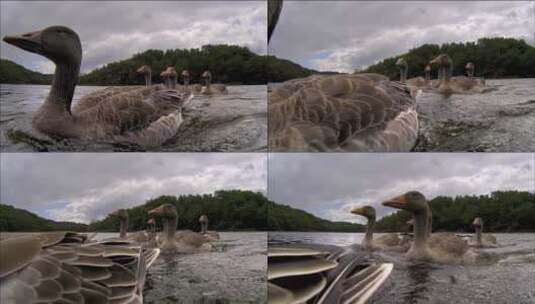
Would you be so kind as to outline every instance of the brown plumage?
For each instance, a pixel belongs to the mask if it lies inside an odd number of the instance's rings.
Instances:
[[[415,102],[406,86],[400,83],[391,81],[384,76],[376,74],[343,74],[339,75],[315,75],[308,78],[289,80],[271,92],[269,96],[269,143],[271,151],[410,151],[414,145],[417,137],[418,123]]]

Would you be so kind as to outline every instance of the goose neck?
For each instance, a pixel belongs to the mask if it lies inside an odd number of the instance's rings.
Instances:
[[[128,221],[127,219],[122,219],[120,222],[120,238],[125,238],[127,237],[127,233]]]
[[[428,222],[429,224],[428,218],[429,210],[425,209],[423,212],[414,213],[414,225],[413,229],[414,237],[414,241],[413,246],[417,248],[421,248],[425,246],[428,236]]]
[[[173,218],[166,218],[163,222],[164,228],[163,226],[164,232],[164,234],[167,241],[173,241],[176,230],[177,222],[177,218],[175,217],[171,217]]]
[[[147,71],[149,72],[145,74],[145,85],[147,86],[151,86],[152,84],[151,82],[152,76],[150,71]]]
[[[368,218],[368,220],[366,228],[366,232],[364,240],[364,244],[367,245],[371,244],[373,241],[373,230],[375,223],[375,219],[373,218]]]
[[[78,81],[80,65],[79,63],[58,63],[55,70],[54,77],[51,89],[48,97],[45,103],[56,105],[60,105],[63,110],[71,113],[71,105],[76,85]]]

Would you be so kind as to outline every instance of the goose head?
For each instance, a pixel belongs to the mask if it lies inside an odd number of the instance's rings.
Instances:
[[[409,191],[409,192],[385,201],[382,204],[389,207],[405,210],[414,214],[420,214],[427,211],[429,207],[428,207],[426,199],[424,195],[417,191]]]
[[[481,230],[483,226],[483,220],[479,217],[477,217],[473,220],[472,225],[476,231]]]
[[[142,66],[136,70],[136,73],[144,75],[150,74],[151,73],[151,69],[148,65],[144,65]]]
[[[465,67],[467,74],[469,77],[473,77],[474,71],[475,68],[473,63],[472,62],[468,62]]]
[[[181,74],[181,76],[183,80],[185,85],[189,84],[190,78],[190,74],[188,70],[183,70]]]
[[[169,219],[177,218],[178,216],[175,205],[169,204],[164,204],[149,211],[147,212],[151,216],[157,216],[162,218]]]
[[[205,83],[209,84],[210,82],[211,84],[212,76],[211,72],[207,70],[208,71],[203,72],[202,77],[205,81]]]
[[[52,26],[41,30],[19,35],[10,36],[6,36],[2,39],[6,42],[29,52],[41,55],[49,59],[57,64],[61,64],[80,65],[82,57],[82,47],[78,34],[68,27],[62,26]]]
[[[432,65],[437,64],[440,71],[443,71],[440,73],[442,73],[441,77],[448,80],[451,73],[451,69],[453,64],[451,58],[446,54],[440,54],[435,58],[428,63]]]
[[[366,205],[366,206],[352,208],[350,212],[353,214],[359,215],[367,218],[369,222],[370,221],[374,221],[376,217],[376,213],[375,208],[374,208],[371,206]]]

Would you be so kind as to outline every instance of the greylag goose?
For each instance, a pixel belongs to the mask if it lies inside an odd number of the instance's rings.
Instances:
[[[145,86],[148,87],[152,86],[152,72],[151,68],[147,65],[142,65],[136,72],[139,74],[143,75],[145,80]]]
[[[223,94],[228,93],[226,86],[223,84],[213,84],[211,83],[212,79],[212,75],[210,71],[206,71],[202,74],[202,78],[203,78],[205,82],[205,86],[202,88],[201,92],[202,94],[206,94],[208,95],[216,93]]]
[[[483,221],[480,217],[476,217],[473,222],[472,225],[474,228],[476,235],[470,239],[469,244],[471,246],[479,248],[492,248],[496,247],[497,242],[495,236],[490,234],[482,234],[483,226]]]
[[[307,78],[289,80],[273,90],[269,93],[268,118],[268,135],[270,151],[291,152],[319,151],[372,152],[396,152],[409,151],[415,146],[418,132],[418,116],[416,110],[416,102],[407,86],[403,84],[390,81],[386,76],[375,74],[362,74],[342,75],[314,75]],[[275,24],[281,10],[276,10],[269,21]],[[272,4],[276,7],[282,4]]]
[[[396,65],[400,70],[400,82],[402,83],[406,83],[409,87],[418,88],[425,88],[427,85],[427,80],[421,77],[416,77],[409,79],[407,79],[408,71],[408,65],[404,58],[399,58],[396,63]]]
[[[160,249],[144,249],[137,246],[103,242],[87,242],[87,237],[81,234],[65,232],[32,234],[28,236],[16,237],[0,241],[0,303],[40,303],[143,303],[143,297],[142,293],[147,270],[158,256]]]
[[[120,232],[119,237],[123,239],[127,239],[132,240],[139,243],[147,243],[150,239],[149,234],[145,231],[139,231],[131,233],[128,233],[129,216],[127,210],[123,209],[119,209],[111,214],[113,216],[119,219],[120,227]]]
[[[490,89],[487,88],[479,81],[473,78],[462,76],[452,77],[453,63],[450,57],[446,54],[440,54],[434,59],[429,64],[437,64],[439,68],[440,83],[438,87],[437,92],[445,95],[469,93],[482,93],[486,92]]]
[[[181,75],[183,79],[183,84],[186,91],[194,93],[200,93],[202,88],[203,87],[199,84],[190,84],[191,78],[190,79],[190,74],[188,70],[183,70],[181,74]]]
[[[158,241],[159,241],[159,246],[162,250],[171,251],[177,251],[183,253],[190,253],[202,251],[209,251],[213,248],[208,242],[209,240],[204,235],[189,230],[177,231],[176,230],[178,222],[178,216],[175,205],[170,204],[164,204],[149,211],[149,215],[160,217],[163,223],[163,233]]]
[[[374,239],[373,236],[373,231],[376,220],[376,212],[374,207],[370,206],[364,206],[360,207],[352,208],[351,213],[362,216],[367,218],[366,232],[365,237],[362,242],[363,249],[372,250],[388,250],[404,252],[408,251],[408,243],[402,243],[402,239],[398,235],[397,233],[392,233],[386,234],[378,238]]]
[[[71,112],[71,105],[75,88],[78,81],[80,66],[82,58],[82,47],[78,34],[71,29],[63,26],[52,26],[42,30],[16,36],[6,36],[3,40],[26,51],[42,55],[55,63],[56,68],[53,82],[48,96],[33,118],[33,126],[41,132],[58,137],[133,143],[145,147],[154,147],[159,146],[174,136],[183,120],[181,109],[192,98],[170,90],[162,90],[155,86],[149,87],[111,88],[97,91],[82,98]]]
[[[201,234],[202,234],[210,240],[217,240],[220,238],[218,233],[215,231],[209,231],[208,228],[209,220],[207,216],[203,214],[203,215],[200,216],[199,221],[199,222],[201,226]]]
[[[308,303],[325,304],[329,303],[358,304],[364,304],[377,291],[389,276],[393,268],[393,263],[372,263],[362,260],[360,254],[352,248],[344,248],[333,246],[307,244],[288,246],[268,246],[268,303],[276,304],[297,303]]]
[[[410,248],[406,254],[408,258],[415,259],[428,260],[441,263],[473,263],[477,258],[477,253],[471,250],[465,242],[452,233],[435,233],[429,236],[429,215],[431,211],[423,194],[416,191],[411,191],[383,202],[384,206],[405,210],[413,214],[414,224],[413,232],[414,238]]]

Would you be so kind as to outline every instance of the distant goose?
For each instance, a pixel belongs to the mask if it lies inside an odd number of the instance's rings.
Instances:
[[[268,98],[268,127],[269,150],[283,152],[329,151],[362,152],[396,152],[409,151],[415,146],[418,133],[418,116],[416,110],[416,102],[406,85],[390,81],[386,76],[375,74],[357,74],[353,75],[342,74],[338,75],[314,75],[307,78],[289,80],[271,91]],[[280,9],[276,9],[269,19],[274,29]],[[282,2],[268,5],[276,8],[282,6]]]
[[[168,67],[167,69],[166,69],[160,73],[160,77],[161,77],[163,82],[166,89],[170,89],[171,83],[171,73]]]
[[[152,85],[152,72],[151,68],[147,65],[142,65],[136,72],[139,74],[143,75],[145,79],[145,84],[148,88],[149,87]]]
[[[211,240],[217,240],[220,238],[219,234],[215,231],[209,231],[208,228],[209,221],[208,217],[204,214],[200,216],[199,221],[201,225],[201,234],[203,234],[203,235]]]
[[[224,94],[228,93],[226,86],[223,84],[213,84],[211,83],[212,79],[212,75],[210,71],[206,71],[201,75],[205,82],[205,86],[202,89],[201,93],[204,94],[213,94],[215,93]]]
[[[181,74],[182,78],[183,78],[183,82],[185,90],[190,92],[193,93],[200,93],[202,88],[203,87],[199,84],[190,84],[191,79],[190,74],[188,70],[183,70]]]
[[[277,304],[304,303],[326,304],[330,303],[351,304],[364,304],[378,290],[390,275],[394,265],[390,263],[371,263],[362,259],[363,254],[350,247],[344,248],[333,246],[309,244],[298,244],[285,246],[268,246],[268,302]]]
[[[405,210],[413,214],[414,222],[414,238],[410,248],[406,254],[408,258],[415,259],[428,260],[441,263],[474,263],[478,257],[478,253],[471,250],[465,242],[452,233],[435,233],[429,236],[429,215],[431,212],[426,199],[420,192],[415,191],[411,191],[383,202],[384,206]]]
[[[119,219],[120,227],[120,232],[119,237],[123,239],[127,239],[135,241],[135,242],[144,243],[148,242],[150,240],[149,235],[146,231],[140,231],[128,233],[129,216],[127,210],[123,209],[119,209],[110,215]]]
[[[416,88],[422,88],[427,86],[427,83],[425,79],[421,77],[416,77],[409,79],[407,79],[408,71],[408,65],[404,58],[399,58],[396,62],[396,67],[397,65],[400,70],[400,82]]]
[[[497,247],[496,244],[497,244],[496,237],[490,234],[482,234],[483,226],[483,221],[480,217],[476,217],[473,222],[472,224],[475,230],[476,235],[470,239],[469,244],[471,246],[479,248],[492,247]]]
[[[155,86],[149,87],[110,88],[94,92],[80,99],[72,112],[71,105],[76,84],[77,84],[82,56],[82,49],[79,37],[73,30],[63,26],[52,26],[39,31],[17,36],[4,36],[4,41],[27,51],[41,55],[53,61],[56,65],[55,75],[49,95],[33,118],[33,124],[36,129],[42,132],[53,136],[117,142],[128,142],[137,144],[143,147],[158,147],[175,135],[182,121],[181,108],[192,98],[169,90],[162,90]]]
[[[455,94],[470,93],[483,93],[489,90],[481,83],[481,82],[469,77],[463,76],[452,77],[453,63],[450,57],[446,54],[441,54],[431,61],[430,60],[430,64],[437,64],[439,68],[440,83],[438,87],[438,92],[445,95]]]
[[[397,233],[389,233],[375,239],[373,237],[373,230],[375,225],[376,219],[376,214],[375,209],[371,206],[364,206],[360,207],[352,208],[351,213],[362,216],[367,218],[366,232],[365,237],[363,240],[362,245],[365,249],[372,250],[389,250],[405,252],[409,249],[408,243],[402,244],[402,240]]]
[[[28,236],[16,237],[0,241],[0,303],[26,304],[31,303],[143,303],[143,289],[147,270],[159,255],[159,249],[144,249],[138,246],[127,245],[118,243],[96,242],[88,242],[86,236],[82,234],[66,232],[34,233]]]
[[[178,222],[178,216],[175,205],[170,204],[164,204],[149,211],[149,215],[160,217],[163,223],[163,233],[159,241],[159,245],[162,250],[183,252],[186,253],[190,253],[202,251],[208,251],[212,249],[212,247],[208,242],[209,240],[204,235],[189,230],[177,231],[176,230]]]

